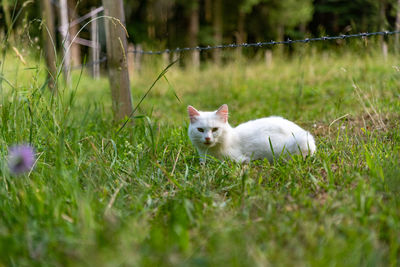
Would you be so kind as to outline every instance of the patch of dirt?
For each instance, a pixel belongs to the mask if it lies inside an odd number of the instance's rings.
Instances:
[[[316,136],[333,136],[337,135],[338,131],[346,131],[351,134],[364,135],[365,131],[372,132],[374,131],[387,132],[391,131],[393,129],[398,129],[400,126],[400,114],[374,114],[366,113],[361,115],[355,116],[348,114],[338,118],[334,120],[328,124],[322,122],[318,122],[311,126],[314,128],[311,132]]]
[[[327,200],[329,195],[328,194],[326,191],[322,191],[317,194],[316,193],[315,199],[320,205],[324,205],[325,204]]]

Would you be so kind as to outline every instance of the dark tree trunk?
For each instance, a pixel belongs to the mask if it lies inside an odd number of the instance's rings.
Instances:
[[[242,43],[246,42],[247,37],[246,35],[245,28],[245,24],[246,16],[245,12],[244,12],[240,10],[238,16],[238,24],[236,40],[237,43]]]
[[[384,31],[386,27],[386,0],[380,0],[379,5],[379,26],[381,31]],[[384,36],[380,36],[380,38],[379,39],[383,55],[383,56],[386,60],[387,56],[387,52],[388,48]]]
[[[190,11],[189,30],[188,39],[188,43],[189,47],[194,47],[198,46],[199,21],[199,5],[198,1],[194,1]],[[197,50],[193,50],[191,53],[191,66],[195,68],[198,68],[200,64],[200,52]]]
[[[214,44],[217,45],[222,44],[223,34],[223,28],[222,7],[222,0],[214,0],[213,3],[214,7],[213,12],[213,20],[214,40]],[[219,49],[214,49],[213,52],[213,58],[215,63],[219,65],[220,63],[221,65],[221,50]]]
[[[398,31],[400,31],[400,0],[398,0],[397,3],[396,20],[395,30]],[[395,48],[397,53],[399,53],[400,52],[399,49],[400,49],[399,45],[399,34],[396,34],[395,37]]]
[[[212,15],[213,11],[212,0],[205,0],[204,8],[205,12],[205,18],[206,22],[210,22],[209,23],[212,21],[213,13]]]
[[[154,5],[153,1],[147,1],[147,30],[148,36],[150,39],[154,39],[155,37],[155,25],[154,8],[153,4]]]
[[[81,54],[80,45],[76,43],[72,43],[71,47],[71,60],[72,66],[79,66],[81,63]],[[71,22],[78,18],[78,16],[76,11],[77,9],[76,4],[76,0],[68,0],[70,22]],[[71,42],[72,42],[74,37],[75,37],[79,30],[79,24],[77,24],[69,28],[70,38],[71,36]]]
[[[235,35],[236,39],[236,43],[239,44],[245,43],[247,38],[245,30],[245,26],[246,14],[244,11],[240,10],[239,9],[237,24],[237,31]],[[237,48],[237,56],[239,56],[240,57],[242,53],[242,49],[241,48]]]
[[[9,7],[8,0],[3,0],[2,2],[3,6],[3,10],[5,18],[6,24],[6,30],[7,34],[11,36],[11,26],[12,22],[11,21],[11,17]]]
[[[277,41],[282,41],[284,40],[285,26],[283,24],[279,24],[278,26],[277,24]],[[284,49],[283,45],[278,45],[277,44],[276,49],[279,53],[283,53]]]
[[[55,30],[54,15],[54,11],[50,0],[41,0],[42,17],[44,20],[44,24],[42,27],[42,32],[43,44],[45,52],[45,57],[48,70],[48,80],[49,78],[48,86],[51,90],[56,91],[56,86],[55,82],[57,73],[57,68],[56,63],[57,59],[54,48],[55,44]]]

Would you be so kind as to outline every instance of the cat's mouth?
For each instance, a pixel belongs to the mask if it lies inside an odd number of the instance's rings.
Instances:
[[[208,141],[204,142],[204,144],[208,146],[212,144],[212,142]]]

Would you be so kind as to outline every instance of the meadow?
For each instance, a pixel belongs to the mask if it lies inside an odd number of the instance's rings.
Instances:
[[[45,67],[39,57],[27,56],[25,66],[11,50],[6,55],[2,77],[0,116],[0,266],[269,266],[399,266],[400,259],[400,57],[390,53],[387,59],[374,49],[312,53],[299,51],[290,57],[275,57],[269,67],[260,59],[239,60],[223,66],[204,65],[200,71],[172,66],[144,100],[131,123],[118,132],[121,123],[113,122],[109,85],[105,72],[100,80],[93,80],[86,72],[74,71],[71,87],[66,87],[61,81],[58,95],[52,95],[45,86]],[[224,103],[229,104],[231,125],[264,116],[279,115],[296,122],[315,136],[318,153],[306,159],[296,157],[290,161],[277,160],[273,165],[265,160],[242,165],[227,161],[209,161],[205,167],[200,166],[196,153],[187,136],[188,120],[185,107],[190,104],[201,110],[214,110]],[[37,162],[31,172],[18,177],[11,175],[6,162],[9,145],[31,143],[36,149]],[[147,57],[142,70],[131,77],[133,100],[136,105],[164,67],[161,62]]]

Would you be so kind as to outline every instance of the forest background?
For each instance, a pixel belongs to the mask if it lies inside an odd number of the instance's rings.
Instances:
[[[167,48],[204,46],[231,43],[246,43],[274,40],[299,39],[308,37],[357,33],[399,29],[400,18],[398,5],[400,1],[394,0],[356,0],[352,1],[336,0],[242,0],[235,1],[220,0],[147,0],[143,1],[124,1],[124,6],[128,41],[145,49],[154,49],[158,50]],[[33,36],[40,37],[40,28],[31,26],[35,21],[43,16],[40,1],[24,1],[2,0],[2,5],[0,11],[0,26],[4,35],[10,27],[14,28],[13,35],[19,38],[34,40]],[[68,0],[68,14],[70,22],[88,13],[94,8],[101,6],[102,2],[98,0],[81,1],[77,0]],[[75,46],[71,50],[74,65],[82,62],[82,55],[87,52],[87,48]],[[221,55],[219,50],[214,50],[209,53],[201,53],[201,60],[211,58],[220,62]],[[55,15],[56,24],[61,25],[57,20],[61,17],[58,13],[59,1],[51,1]],[[100,38],[103,56],[105,55],[105,36],[104,31],[100,31]],[[71,36],[75,35],[83,24],[77,24],[70,29]],[[89,29],[84,29],[80,34],[81,38],[90,39]],[[254,55],[254,50],[246,49],[241,51],[249,56]],[[16,12],[23,10],[14,23],[11,19]],[[334,44],[341,45],[345,41],[338,40]],[[62,43],[62,37],[58,34],[58,43]],[[379,38],[382,43],[385,38]]]

